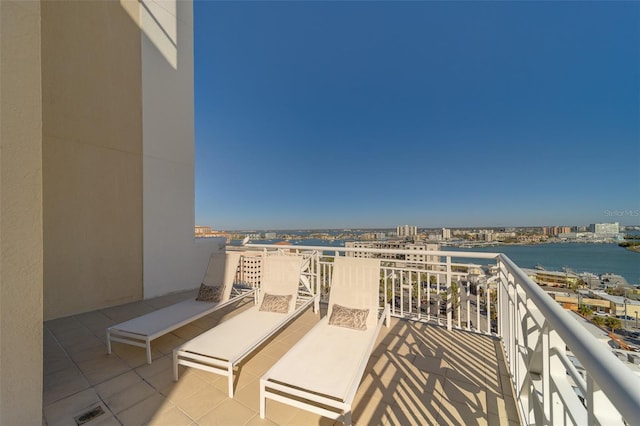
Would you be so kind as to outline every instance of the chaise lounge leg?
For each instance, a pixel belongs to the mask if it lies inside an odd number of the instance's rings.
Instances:
[[[107,353],[110,355],[112,352],[111,347],[110,332],[108,329],[106,333],[107,335]]]
[[[349,408],[344,414],[344,425],[347,426],[351,426],[351,409]]]
[[[260,419],[264,419],[266,415],[266,406],[265,387],[265,382],[262,380],[260,380]]]
[[[173,352],[173,375],[174,381],[178,381],[178,357],[177,352],[175,349]]]
[[[391,316],[390,313],[390,310],[387,306],[386,313],[385,324],[388,329],[390,325]]]
[[[150,342],[150,341],[147,337],[146,342],[146,350],[147,364],[151,364],[152,362],[151,351]]]
[[[233,398],[233,383],[234,379],[233,372],[233,366],[230,364],[228,367],[228,393],[230,398]]]

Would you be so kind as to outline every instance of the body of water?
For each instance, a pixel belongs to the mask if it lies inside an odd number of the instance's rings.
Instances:
[[[596,274],[611,273],[621,275],[631,284],[640,284],[640,253],[632,252],[615,244],[565,243],[556,243],[554,244],[524,245],[511,245],[475,248],[467,248],[447,247],[442,249],[446,251],[457,251],[503,253],[522,268],[533,268],[537,265],[542,265],[546,270],[559,271],[568,268],[577,273],[584,272],[590,272]],[[345,240],[301,239],[291,241],[291,245],[343,247]],[[483,264],[489,263],[480,259],[459,259],[455,261]],[[255,243],[261,243],[270,244],[282,241],[283,240],[256,240]]]
[[[521,268],[534,268],[537,264],[548,270],[561,271],[566,267],[577,273],[584,272],[590,272],[596,274],[611,273],[621,275],[631,284],[640,284],[640,253],[632,252],[615,244],[567,243],[558,243],[556,244],[522,245],[512,245],[467,249],[451,247],[446,249],[451,251],[494,252],[504,253]]]

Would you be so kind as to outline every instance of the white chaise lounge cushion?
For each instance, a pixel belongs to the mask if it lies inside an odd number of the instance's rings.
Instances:
[[[260,311],[258,306],[253,306],[240,314],[216,326],[213,332],[206,332],[194,338],[180,346],[179,350],[226,360],[234,360],[243,356],[252,342],[258,342],[275,327],[279,326],[283,319],[283,314],[270,312]]]
[[[311,330],[288,352],[277,363],[269,372],[269,376],[281,382],[313,392],[345,400],[357,373],[359,366],[368,354],[370,340],[377,334],[376,327],[370,327],[366,330],[356,330],[342,327],[328,326],[328,318],[325,317]]]

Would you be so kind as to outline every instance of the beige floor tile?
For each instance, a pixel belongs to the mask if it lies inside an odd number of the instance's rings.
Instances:
[[[288,405],[269,399],[267,399],[266,404],[266,409],[265,418],[274,423],[279,425],[283,425],[288,423],[293,417],[296,413],[296,409]]]
[[[214,387],[209,385],[206,385],[190,395],[180,396],[173,394],[172,401],[175,405],[192,419],[198,419],[217,407],[219,404],[228,399],[227,394]]]
[[[68,351],[71,358],[74,362],[79,364],[88,361],[101,358],[108,354],[105,345],[95,339],[91,345],[88,344],[82,347],[77,347],[69,348]]]
[[[192,371],[187,371],[181,375],[178,381],[173,383],[170,390],[166,389],[162,392],[168,399],[175,403],[179,403],[180,400],[191,397],[202,390],[207,386],[213,386],[208,384]]]
[[[170,333],[156,339],[152,343],[152,348],[163,354],[172,354],[173,350],[177,347],[186,342],[187,340],[176,335],[172,333]]]
[[[241,368],[246,371],[252,374],[257,376],[261,376],[277,362],[277,359],[270,356],[261,352],[256,352],[254,356],[242,363]]]
[[[352,407],[352,423],[358,426],[378,425],[382,425],[384,413],[389,410],[388,405],[379,400],[374,403],[362,401],[354,403]],[[336,424],[342,424],[341,422]]]
[[[234,389],[234,393],[239,391],[249,384],[253,382],[257,382],[260,377],[241,368],[234,373],[234,377],[233,379],[234,383],[233,387]],[[222,378],[222,380],[217,380],[212,383],[215,387],[224,392],[228,393],[228,378],[223,376],[217,376]]]
[[[100,311],[93,311],[91,312],[75,315],[76,320],[83,325],[88,329],[93,331],[104,330],[108,327],[114,324],[113,320]]]
[[[90,387],[89,383],[75,366],[52,373],[43,377],[43,407],[77,393]]]
[[[171,333],[176,336],[186,341],[191,339],[203,333],[204,331],[203,329],[196,326],[192,324],[188,324],[175,330]]]
[[[153,376],[146,378],[145,381],[149,383],[152,387],[165,396],[165,397],[170,395],[176,387],[177,382],[174,382],[173,377],[173,373],[172,369],[167,369]]]
[[[399,386],[395,389],[394,396],[394,403],[390,404],[387,417],[391,419],[395,417],[399,418],[406,417],[408,423],[415,424],[435,424],[435,421],[438,417],[442,395],[442,385],[437,380],[431,388],[425,387],[417,388],[411,387]],[[396,421],[390,424],[398,424]]]
[[[272,341],[262,348],[261,351],[264,354],[276,359],[280,359],[290,348],[291,350],[291,345],[275,340],[277,341]]]
[[[494,413],[488,413],[487,417],[487,421],[488,425],[495,426],[505,426],[509,425],[509,422],[503,418]]]
[[[506,396],[504,397],[506,412],[506,416],[505,416],[509,421],[513,421],[515,419],[519,419],[519,414],[515,399],[513,396]]]
[[[72,355],[77,352],[81,352],[88,348],[101,346],[102,343],[96,336],[84,327],[81,329],[69,331],[62,334],[56,335],[57,340],[62,348],[73,357]]]
[[[238,401],[255,412],[259,412],[260,395],[259,386],[259,380],[252,383],[235,392],[234,395],[234,400]]]
[[[77,393],[54,403],[44,407],[44,416],[48,425],[50,426],[67,425],[71,425],[75,424],[74,417],[82,414],[94,407],[100,405],[107,414],[112,415],[108,409],[101,401],[94,389],[87,389]]]
[[[266,418],[265,419],[261,419],[258,413],[253,416],[245,425],[246,426],[277,426],[277,424]]]
[[[78,366],[84,376],[90,384],[94,385],[110,379],[129,371],[129,367],[120,359],[116,356],[104,354],[99,358],[93,359],[78,363]]]
[[[53,333],[56,334],[67,331],[81,329],[84,327],[82,325],[75,317],[71,316],[47,321],[43,324]]]
[[[439,424],[479,425],[488,425],[488,417],[486,412],[479,411],[465,403],[461,403],[445,399],[440,400],[440,409],[438,421]]]
[[[152,364],[145,364],[135,369],[136,373],[142,377],[147,378],[156,375],[161,372],[167,370],[172,370],[173,366],[173,359],[171,355],[164,355],[161,357],[153,360]]]
[[[202,381],[206,384],[210,385],[214,385],[219,382],[225,382],[220,385],[220,389],[227,386],[227,376],[225,376],[195,368],[184,367],[184,371],[188,374],[192,374],[198,377]],[[181,372],[179,377],[183,377]]]
[[[126,363],[131,368],[137,368],[146,365],[146,349],[117,342],[112,342],[112,354],[118,357]],[[152,355],[152,360],[154,360],[164,356],[161,352],[157,351],[152,347],[151,353]]]
[[[157,391],[147,383],[141,380],[128,386],[120,391],[104,399],[105,403],[113,413],[117,414],[131,407],[152,396],[157,394]]]
[[[424,357],[416,357],[414,361],[414,366],[418,369],[427,373],[444,375],[444,369],[449,367],[448,363],[440,358],[426,356]]]
[[[500,385],[495,387],[496,393],[504,395],[513,395],[513,385],[510,376],[506,374],[500,374],[496,380],[497,381],[499,380]],[[497,377],[494,374],[493,377]]]
[[[44,376],[55,373],[62,370],[66,370],[70,368],[77,368],[74,362],[65,353],[61,351],[55,354],[51,354],[49,351],[45,350],[43,357],[43,372]]]
[[[129,371],[102,383],[98,384],[94,388],[99,395],[103,400],[123,391],[132,386],[143,381],[134,371]]]
[[[165,409],[173,406],[172,404],[159,394],[155,393],[152,396],[141,401],[120,413],[116,415],[117,419],[124,425],[131,426],[135,426],[148,424],[150,421]]]
[[[333,425],[335,422],[335,420],[328,418],[326,418],[318,414],[313,413],[309,411],[303,410],[298,408],[292,407],[295,412],[294,416],[285,424],[289,426],[312,425]]]
[[[487,412],[487,395],[484,389],[464,381],[446,380],[444,387],[444,394],[449,401],[462,404],[473,412]]]
[[[255,414],[254,412],[238,402],[231,399],[227,399],[203,416],[197,419],[198,424],[203,426],[210,425],[215,426],[219,425],[223,426],[236,425],[243,425],[249,421]]]
[[[175,406],[172,406],[158,413],[147,423],[150,426],[187,426],[191,424],[193,420],[183,412]]]
[[[84,424],[83,426],[121,426],[121,424],[114,415],[107,415],[105,414],[89,422]]]

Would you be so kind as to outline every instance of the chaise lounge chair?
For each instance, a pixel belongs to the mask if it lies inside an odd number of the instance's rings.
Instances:
[[[173,353],[174,380],[178,381],[178,366],[183,365],[222,375],[227,376],[229,397],[233,397],[234,370],[243,359],[279,330],[313,303],[316,298],[301,278],[301,271],[304,261],[303,257],[279,255],[271,255],[263,258],[262,277],[258,304],[254,306],[176,348]]]
[[[383,321],[389,326],[390,312],[387,305],[379,318],[380,261],[376,259],[366,259],[346,257],[337,257],[334,262],[327,315],[284,355],[260,380],[260,417],[265,419],[267,398],[310,411],[334,419],[342,417],[346,426],[351,424],[351,406]]]
[[[189,323],[231,304],[257,292],[254,288],[233,285],[241,253],[215,253],[211,256],[198,299],[202,297],[203,291],[218,292],[219,302],[190,299],[174,304],[138,317],[107,328],[107,350],[110,355],[112,351],[111,342],[118,342],[140,347],[146,348],[147,363],[152,364],[151,349],[151,341]]]

